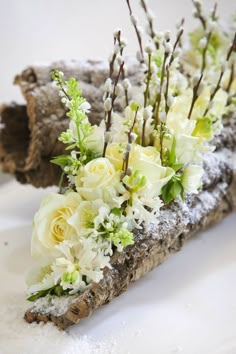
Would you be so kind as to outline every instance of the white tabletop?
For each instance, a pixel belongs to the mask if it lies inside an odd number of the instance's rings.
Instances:
[[[85,354],[94,353],[167,354],[171,353],[194,354],[236,354],[236,218],[234,213],[221,223],[198,235],[187,243],[183,249],[135,284],[131,285],[127,292],[97,311],[88,319],[75,326],[64,334],[51,326],[34,326],[24,323],[22,318],[24,310],[29,306],[25,300],[25,275],[31,264],[30,253],[30,241],[32,217],[47,190],[34,189],[30,186],[22,186],[13,180],[0,186],[0,277],[1,281],[0,304],[0,354],[48,354]]]

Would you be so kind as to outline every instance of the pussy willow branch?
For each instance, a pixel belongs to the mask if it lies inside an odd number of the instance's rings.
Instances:
[[[206,25],[206,21],[203,15],[200,7],[196,5],[195,1],[193,0],[192,0],[194,8],[196,9],[197,13],[197,17],[200,21],[204,30],[205,31],[207,27]]]
[[[210,106],[210,104],[213,100],[216,94],[219,90],[221,86],[222,79],[224,74],[224,68],[222,68],[220,74],[215,88],[211,94],[208,106],[205,111],[203,116],[204,116],[208,113]],[[232,43],[232,44],[229,49],[226,58],[226,63],[228,63],[234,50],[236,50],[236,32]],[[234,75],[234,63],[233,63],[231,68],[231,72],[229,81],[226,91],[229,92],[231,85],[233,81]]]
[[[135,113],[133,122],[131,127],[128,133],[128,144],[132,144],[131,134],[132,134],[134,127],[136,123],[137,115],[139,108],[140,107],[137,107]],[[130,151],[127,151],[127,155],[126,158],[123,163],[124,169],[124,176],[127,175],[128,166],[129,162]]]
[[[162,93],[164,78],[165,74],[166,62],[169,54],[166,52],[165,51],[164,57],[161,74],[160,90],[156,97],[156,101],[153,108],[154,110],[154,129],[156,129],[159,121],[159,113]]]
[[[203,50],[202,57],[201,73],[199,79],[197,83],[194,87],[193,90],[193,94],[192,101],[190,107],[190,109],[188,115],[188,119],[190,119],[192,114],[195,103],[199,95],[198,96],[198,91],[203,77],[204,71],[206,67],[206,57],[207,51],[210,41],[212,34],[211,30],[207,35],[206,42],[206,44]]]
[[[140,2],[141,6],[143,9],[146,15],[147,19],[150,32],[150,36],[153,40],[154,44],[155,42],[156,49],[159,49],[159,44],[155,39],[156,34],[154,30],[154,25],[153,21],[148,15],[148,10],[147,5],[145,1],[146,0],[141,0]]]
[[[124,49],[121,42],[121,31],[119,31],[117,36],[117,40],[119,44],[120,48],[120,53],[121,57],[123,55],[123,51]],[[125,103],[127,107],[129,103],[128,93],[128,90],[126,89],[124,89],[125,97]],[[124,80],[126,76],[125,74],[124,65],[122,68],[121,76],[123,80]]]
[[[147,105],[147,103],[149,95],[149,88],[152,75],[151,68],[151,61],[152,55],[150,54],[152,53],[148,54],[148,69],[146,79],[146,87],[144,93],[144,109]]]
[[[139,31],[138,30],[137,25],[135,24],[133,24],[135,30],[139,45],[141,55],[142,59],[142,62],[144,62],[144,55],[142,43],[142,39]],[[131,7],[130,2],[129,0],[126,0],[128,7],[130,15],[131,16],[133,15]]]
[[[120,66],[119,71],[116,77],[114,84],[111,100],[111,109],[108,111],[106,120],[105,124],[106,128],[106,132],[110,131],[112,120],[112,113],[114,105],[115,100],[117,96],[116,95],[115,91],[121,75],[122,69],[124,65],[124,61],[123,61]],[[103,158],[104,156],[105,158],[106,150],[108,144],[105,140],[104,145],[103,154]]]
[[[168,93],[169,89],[170,77],[170,65],[169,63],[166,67],[166,89],[164,94],[165,98],[165,112],[167,116],[169,110],[168,101]]]
[[[232,63],[230,69],[230,76],[228,84],[226,88],[226,92],[228,92],[229,93],[233,82],[234,80],[235,74],[236,72],[235,67],[235,63]]]
[[[170,57],[169,66],[171,66],[174,60],[174,54],[178,46],[180,45],[182,36],[184,31],[183,27],[179,32],[177,36],[176,40],[174,44],[172,52]],[[181,22],[181,27],[184,23],[184,19],[182,19]]]
[[[163,146],[164,130],[164,125],[165,125],[162,121],[160,124],[160,157],[162,165],[163,165]]]
[[[144,94],[144,108],[146,108],[148,100],[149,94],[149,88],[152,75],[151,68],[151,62],[152,56],[150,52],[148,55],[148,69],[146,79],[146,86]],[[145,133],[147,120],[145,119],[143,119],[142,131],[142,135],[141,142],[142,146],[145,146]]]
[[[217,16],[216,15],[218,6],[217,2],[215,2],[213,10],[211,16],[212,20],[215,21],[217,20]]]

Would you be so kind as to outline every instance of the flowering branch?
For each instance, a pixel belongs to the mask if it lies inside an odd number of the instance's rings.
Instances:
[[[113,88],[112,96],[111,98],[109,97],[105,100],[104,104],[104,108],[106,112],[106,116],[105,125],[106,127],[105,134],[105,139],[103,151],[103,157],[105,157],[107,145],[108,145],[108,140],[107,142],[106,136],[108,136],[108,134],[106,134],[107,133],[110,131],[112,120],[112,113],[114,105],[114,103],[117,97],[117,90],[118,84],[121,74],[124,65],[124,61],[123,61],[120,66],[119,71],[116,77]]]
[[[135,126],[137,117],[138,109],[139,111],[139,107],[137,104],[135,108],[135,113],[134,117],[133,122],[129,130],[127,135],[128,139],[128,144],[126,145],[126,149],[124,152],[123,167],[124,173],[122,174],[122,178],[126,176],[128,173],[129,158],[132,145],[135,139],[135,135],[133,134],[133,130]]]
[[[154,24],[153,22],[154,16],[151,10],[149,9],[147,4],[145,0],[141,0],[140,2],[141,6],[143,9],[146,15],[148,23],[148,29],[149,29],[148,33],[152,39],[155,44],[157,50],[158,48],[159,50],[159,44],[155,39],[156,35],[156,31],[154,29]]]
[[[193,85],[194,83],[193,90],[193,94],[192,101],[191,103],[189,112],[187,117],[190,119],[192,114],[195,103],[198,98],[201,91],[201,82],[203,78],[205,67],[206,69],[206,59],[207,51],[210,41],[212,35],[212,31],[209,31],[206,38],[203,38],[202,43],[201,43],[203,47],[202,57],[202,61],[201,70],[199,78],[197,76],[193,78]]]
[[[208,106],[205,111],[203,116],[205,116],[209,110],[211,103],[214,99],[215,96],[219,89],[220,89],[223,76],[228,63],[234,50],[236,50],[236,32],[232,43],[232,44],[229,49],[226,58],[226,62],[224,62],[221,66],[221,70],[216,86],[213,90],[210,96],[210,98]],[[232,63],[231,72],[229,81],[226,91],[229,92],[231,85],[233,81],[234,75],[234,63]]]
[[[128,7],[130,15],[130,18],[132,23],[135,30],[139,45],[140,51],[141,56],[140,61],[142,64],[144,61],[144,55],[142,43],[141,31],[137,24],[138,23],[137,18],[133,15],[131,7],[130,2],[129,0],[126,0]]]

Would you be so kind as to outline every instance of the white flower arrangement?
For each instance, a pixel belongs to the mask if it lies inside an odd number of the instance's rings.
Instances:
[[[102,279],[105,268],[111,267],[110,260],[114,252],[119,252],[135,243],[135,229],[147,229],[158,221],[158,214],[163,205],[170,203],[179,197],[184,202],[185,194],[198,192],[201,187],[203,153],[212,149],[208,142],[221,130],[221,118],[235,102],[235,79],[232,75],[232,64],[234,67],[236,38],[230,41],[230,34],[225,35],[218,25],[215,8],[208,21],[202,12],[202,4],[194,0],[195,14],[202,26],[200,30],[191,34],[191,47],[185,50],[182,45],[183,21],[178,27],[175,41],[171,45],[169,32],[157,33],[154,28],[153,16],[144,0],[140,2],[147,16],[149,41],[144,51],[142,32],[127,0],[131,19],[138,38],[139,48],[138,58],[143,75],[143,84],[138,92],[132,89],[132,85],[126,76],[127,69],[123,57],[123,52],[126,42],[122,37],[120,29],[114,32],[114,50],[111,56],[109,65],[110,71],[104,86],[104,119],[99,126],[91,126],[88,117],[91,106],[83,97],[76,80],[72,78],[65,80],[63,73],[54,70],[51,76],[58,87],[62,102],[68,109],[67,115],[70,120],[69,129],[60,135],[59,140],[66,145],[67,154],[54,158],[52,162],[60,166],[63,170],[60,186],[60,193],[50,193],[43,201],[34,218],[32,245],[32,255],[39,265],[28,279],[29,301],[49,294],[60,295],[82,292],[93,282],[98,282]],[[123,113],[115,112],[115,102],[118,97],[124,101]],[[218,38],[220,45],[215,49],[213,38]],[[219,54],[225,65],[218,66]],[[219,78],[215,83],[210,80],[212,76]],[[215,59],[214,65],[209,65]]]

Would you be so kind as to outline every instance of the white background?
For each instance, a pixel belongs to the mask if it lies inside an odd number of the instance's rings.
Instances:
[[[24,277],[31,264],[30,253],[30,239],[32,218],[40,203],[41,197],[47,192],[28,186],[22,186],[13,180],[0,186],[0,278],[1,282],[0,301],[0,354],[93,354],[97,353],[142,354],[236,354],[236,243],[235,232],[236,226],[235,213],[221,223],[187,243],[184,249],[131,287],[126,293],[95,313],[92,317],[64,334],[45,327],[29,328],[22,319],[23,309],[27,307],[24,292],[25,288]],[[44,62],[70,58],[107,58],[112,46],[112,31],[118,27],[123,28],[129,43],[129,52],[135,52],[136,39],[129,21],[125,0],[0,0],[0,45],[1,50],[0,63],[0,101],[21,100],[18,88],[12,85],[13,76],[34,62]],[[190,16],[192,9],[191,0],[149,0],[157,16],[156,26],[157,30],[174,29],[176,21],[185,15],[188,29],[194,24]],[[236,7],[234,0],[220,0],[219,11],[226,20]],[[95,347],[90,341],[85,351],[87,334],[93,338]],[[208,8],[212,7],[213,1],[207,0],[203,3]],[[97,348],[103,340],[106,346],[100,352]],[[138,0],[132,0],[134,10],[138,8]]]
[[[137,45],[135,36],[129,20],[126,0],[0,0],[0,83],[0,102],[5,102],[16,99],[21,100],[18,88],[12,85],[13,77],[28,65],[37,62],[45,62],[69,58],[75,59],[100,57],[106,59],[112,48],[112,35],[114,29],[121,28],[129,42],[129,46],[126,52],[135,52]],[[156,26],[157,30],[175,29],[175,23],[183,17],[186,17],[186,28],[188,29],[194,24],[191,17],[192,9],[191,0],[150,0],[149,2],[156,15]],[[236,8],[235,0],[218,0],[219,12],[223,19],[228,19]],[[142,18],[138,0],[130,0],[133,9],[140,19]],[[204,8],[209,9],[213,6],[214,0],[204,0]]]

